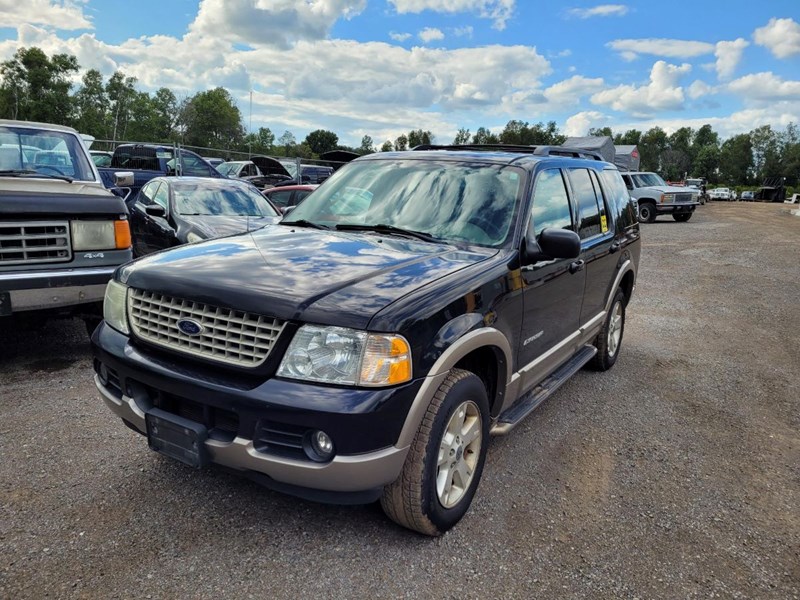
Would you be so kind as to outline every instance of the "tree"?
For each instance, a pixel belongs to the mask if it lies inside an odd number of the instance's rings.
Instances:
[[[212,90],[197,93],[187,101],[182,112],[182,119],[185,125],[185,143],[193,146],[211,148],[228,148],[240,145],[245,136],[240,112],[229,92],[220,86]]]
[[[781,170],[780,158],[779,139],[775,131],[768,125],[764,125],[751,131],[750,136],[752,144],[753,156],[753,164],[757,180],[761,180],[766,177],[774,177],[782,175]]]
[[[296,145],[296,140],[294,134],[287,130],[286,129],[278,140],[278,145],[284,148],[284,156],[290,156],[290,151],[293,146]]]
[[[395,144],[395,149],[398,151],[404,151],[408,149],[408,137],[402,134],[396,139]]]
[[[374,153],[375,151],[372,138],[368,135],[364,135],[361,140],[361,144],[357,151],[360,154],[364,155]]]
[[[338,136],[334,132],[320,129],[313,131],[306,136],[304,143],[308,145],[315,154],[320,155],[326,152],[336,149],[338,144]]]
[[[589,136],[598,137],[609,137],[614,138],[613,132],[611,128],[607,126],[600,128],[590,128],[588,132]]]
[[[460,128],[457,133],[453,141],[453,145],[465,145],[469,144],[470,138],[471,137],[469,129],[464,128]]]
[[[251,133],[246,136],[243,142],[242,147],[252,154],[272,154],[275,140],[275,136],[269,128],[260,127],[257,132]]]
[[[483,127],[479,127],[473,137],[472,143],[477,145],[496,144],[500,143],[498,136],[492,133],[488,129]]]
[[[391,140],[386,140],[381,147],[380,151],[383,152],[389,152],[393,151],[393,146]]]
[[[152,99],[153,109],[155,114],[154,131],[155,139],[162,141],[166,141],[173,140],[176,135],[176,128],[179,117],[179,112],[177,99],[174,93],[170,89],[162,87],[157,90]]]
[[[109,136],[111,140],[126,139],[127,127],[130,117],[131,107],[137,92],[134,87],[137,80],[133,77],[126,77],[121,71],[117,71],[111,77],[105,87],[105,92],[109,102]]]
[[[615,145],[637,145],[641,142],[642,132],[636,129],[632,129],[627,131],[623,134],[616,134],[614,137],[614,141]]]
[[[102,74],[97,69],[89,69],[82,78],[82,87],[75,93],[75,105],[77,116],[75,124],[78,130],[98,138],[103,138],[107,135],[106,128],[106,112],[108,101],[103,84]]]
[[[78,71],[79,67],[75,56],[64,54],[56,54],[49,58],[39,47],[18,49],[13,58],[0,64],[0,71],[3,81],[0,87],[0,108],[2,115],[14,119],[38,121],[70,125],[73,120],[73,98],[70,94],[72,86],[71,78]]]
[[[720,161],[720,153],[716,146],[712,144],[708,144],[700,149],[692,165],[692,176],[697,177],[703,177],[708,181],[716,182]]]
[[[659,127],[653,127],[644,134],[641,138],[638,147],[641,159],[641,169],[645,171],[661,171],[661,156],[668,147],[668,141],[667,134]]]
[[[433,143],[434,135],[429,131],[424,131],[420,129],[409,131],[407,141],[408,139],[408,146],[413,149],[414,147],[422,145],[429,145]]]
[[[718,154],[719,160],[718,164],[721,180],[734,185],[744,185],[748,183],[748,178],[753,166],[752,140],[749,134],[740,134],[730,138],[724,142]],[[700,162],[703,150],[696,161]],[[707,145],[704,149],[715,147],[712,145]]]

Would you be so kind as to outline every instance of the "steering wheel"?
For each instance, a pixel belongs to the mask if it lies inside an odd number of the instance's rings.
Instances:
[[[56,167],[49,165],[36,165],[35,170],[39,171],[47,169],[49,169],[56,172],[58,175],[62,176],[66,176],[66,173],[65,173]]]

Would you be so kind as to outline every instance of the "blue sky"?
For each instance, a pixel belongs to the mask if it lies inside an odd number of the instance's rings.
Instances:
[[[566,134],[583,136],[590,127],[611,126],[615,131],[659,125],[668,131],[709,123],[725,137],[767,124],[781,130],[789,122],[800,123],[800,0],[629,2],[547,2],[540,0],[125,0],[0,0],[0,59],[8,58],[21,46],[39,45],[47,52],[74,53],[83,67],[100,69],[107,77],[117,68],[138,78],[140,89],[151,91],[167,85],[181,97],[218,86],[226,87],[237,100],[247,126],[250,119],[249,96],[253,92],[252,126],[269,126],[278,136],[288,129],[299,139],[318,127],[335,131],[343,143],[357,145],[366,134],[378,145],[414,128],[431,129],[439,143],[450,143],[459,127],[501,129],[508,120],[555,121]]]

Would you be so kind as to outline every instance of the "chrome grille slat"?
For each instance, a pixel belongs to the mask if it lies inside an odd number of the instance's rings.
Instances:
[[[0,221],[0,265],[14,265],[67,262],[73,259],[70,240],[70,229],[68,221],[46,221],[12,222]]]
[[[255,367],[263,364],[284,326],[283,321],[264,316],[132,288],[128,296],[128,311],[133,331],[138,337],[148,342],[170,349],[236,366]],[[187,318],[193,319],[202,325],[203,330],[198,336],[190,336],[181,332],[177,325],[178,321]]]

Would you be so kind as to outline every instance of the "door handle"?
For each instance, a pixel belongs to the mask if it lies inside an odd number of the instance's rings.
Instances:
[[[612,254],[618,251],[620,249],[621,245],[618,241],[614,241],[611,245],[608,252]]]
[[[569,269],[570,273],[573,274],[580,271],[584,269],[585,265],[585,261],[581,259],[571,263]]]

